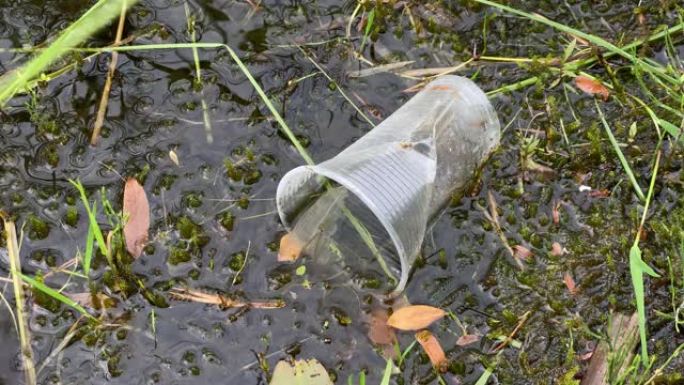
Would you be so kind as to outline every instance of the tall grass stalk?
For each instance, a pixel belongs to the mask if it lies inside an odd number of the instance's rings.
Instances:
[[[25,296],[21,279],[21,264],[19,256],[19,247],[17,239],[16,228],[14,222],[7,217],[3,212],[0,212],[0,217],[3,221],[11,273],[14,292],[16,321],[20,343],[21,354],[23,365],[25,381],[27,385],[36,385],[37,382],[33,351],[32,351],[30,334],[26,317],[25,300]]]
[[[19,69],[13,70],[0,77],[0,108],[4,107],[9,100],[18,92],[22,91],[30,81],[36,78],[52,64],[70,50],[80,44],[106,25],[119,14],[125,3],[128,7],[136,2],[136,0],[100,0],[77,20],[68,27],[44,50]]]

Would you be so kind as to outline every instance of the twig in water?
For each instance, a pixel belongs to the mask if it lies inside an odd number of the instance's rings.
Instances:
[[[109,64],[108,70],[95,122],[91,138],[91,145],[96,145],[99,139],[101,128],[102,128],[106,112],[111,88],[112,80],[118,61],[118,52],[114,51],[111,54],[111,60]],[[127,1],[123,0],[117,30],[114,44],[119,45],[121,41],[127,6]]]
[[[526,322],[528,319],[531,312],[527,310],[520,319],[518,323],[510,335],[506,337],[506,339],[492,349],[491,353],[495,353],[499,351],[508,345],[512,341],[514,337]]]

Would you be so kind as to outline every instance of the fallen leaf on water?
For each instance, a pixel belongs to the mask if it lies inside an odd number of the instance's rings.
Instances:
[[[580,75],[575,78],[575,83],[578,88],[584,92],[593,95],[597,94],[601,96],[605,100],[609,99],[610,94],[609,90],[599,81],[585,76]]]
[[[444,317],[446,313],[441,309],[425,305],[411,305],[400,309],[399,309],[391,315],[387,321],[387,324],[392,327],[397,329],[406,331],[424,329],[434,322]]]
[[[281,238],[279,250],[277,258],[278,262],[294,261],[300,257],[304,247],[304,245],[295,234],[291,233],[287,233]]]
[[[482,336],[475,334],[463,334],[455,343],[459,346],[465,346],[471,344],[480,340]]]
[[[445,354],[439,342],[434,335],[427,330],[421,330],[414,335],[416,339],[428,356],[434,368],[443,373],[448,369],[448,363]]]
[[[526,247],[521,245],[518,245],[514,246],[514,257],[521,260],[525,260],[529,259],[532,255],[532,251]]]
[[[388,320],[388,314],[382,309],[375,309],[370,313],[370,317],[368,323],[369,327],[368,334],[369,339],[376,345],[392,345],[396,340],[396,336],[394,330],[387,324]]]
[[[275,368],[269,385],[333,385],[329,375],[324,367],[314,358],[309,360],[296,360],[293,364],[282,360],[277,363]]]
[[[563,280],[570,293],[570,294],[575,295],[577,291],[575,282],[571,275],[570,274],[566,272],[564,275]]]
[[[150,224],[149,209],[149,204],[145,192],[143,188],[136,179],[131,178],[127,180],[124,188],[123,207],[123,211],[126,222],[123,230],[126,243],[126,247],[129,253],[136,258],[140,256],[148,239],[148,233]]]

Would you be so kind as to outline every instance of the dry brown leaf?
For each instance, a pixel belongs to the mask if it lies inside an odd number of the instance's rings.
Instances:
[[[434,335],[427,330],[421,330],[414,335],[416,339],[428,356],[434,368],[443,373],[448,369],[448,363],[445,354],[439,342]]]
[[[124,188],[123,207],[123,211],[126,222],[123,230],[126,243],[126,247],[129,253],[136,258],[140,256],[148,239],[148,234],[150,223],[149,204],[145,192],[143,188],[136,179],[132,178],[127,180]]]
[[[295,261],[300,257],[304,247],[304,243],[293,233],[287,233],[281,238],[279,250],[277,258],[277,262],[282,262]]]
[[[584,92],[593,95],[597,94],[601,96],[603,100],[607,100],[610,96],[610,92],[600,81],[584,76],[580,75],[575,78],[575,83],[578,88]]]
[[[552,209],[552,213],[553,223],[557,225],[559,224],[560,220],[560,211],[559,213],[560,202],[556,202],[558,203],[555,203]]]
[[[574,280],[570,274],[566,272],[564,275],[563,280],[570,293],[570,294],[575,295],[577,292],[576,285]]]
[[[553,256],[561,256],[563,253],[562,247],[558,242],[554,242],[552,245],[551,254]]]
[[[526,247],[521,245],[518,245],[514,246],[514,257],[521,260],[525,260],[529,259],[532,255],[532,251]]]
[[[387,321],[387,324],[392,327],[397,329],[406,331],[419,330],[427,327],[434,322],[444,317],[446,313],[441,309],[425,305],[411,305],[399,309],[391,315]]]
[[[459,346],[465,346],[478,341],[481,339],[481,336],[476,334],[466,334],[459,337],[459,339],[455,343]]]
[[[370,314],[368,336],[373,343],[377,345],[392,345],[396,340],[396,336],[394,330],[387,324],[388,316],[385,310],[381,309],[375,309]]]

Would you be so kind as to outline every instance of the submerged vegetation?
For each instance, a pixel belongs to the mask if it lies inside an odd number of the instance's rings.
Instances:
[[[682,141],[684,126],[684,10],[679,3],[665,0],[649,5],[534,1],[514,6],[488,0],[433,2],[354,1],[323,11],[316,2],[289,7],[250,1],[228,5],[180,3],[165,10],[131,0],[99,0],[61,31],[47,31],[39,42],[20,40],[27,36],[1,36],[4,44],[26,44],[0,49],[0,87],[2,215],[2,267],[8,274],[0,298],[17,338],[23,381],[30,385],[50,381],[119,378],[124,383],[141,374],[149,381],[280,383],[275,368],[309,366],[338,384],[519,383],[595,384],[587,379],[604,369],[609,384],[674,384],[682,381],[684,338],[684,185]],[[337,275],[320,275],[308,259],[277,265],[278,239],[284,234],[272,201],[278,179],[293,166],[329,157],[372,128],[430,80],[452,72],[478,81],[496,105],[502,124],[503,142],[467,196],[453,202],[431,231],[404,296],[390,299],[370,292],[386,278],[366,277],[341,283]],[[135,213],[126,208],[125,179],[142,186],[140,190],[150,218],[144,229],[130,230]],[[80,370],[77,348],[96,354],[102,365]],[[615,332],[612,320],[632,317],[636,321]],[[12,374],[1,374],[0,382],[19,382]],[[409,303],[431,305],[412,314]],[[616,334],[639,336],[616,343]]]

